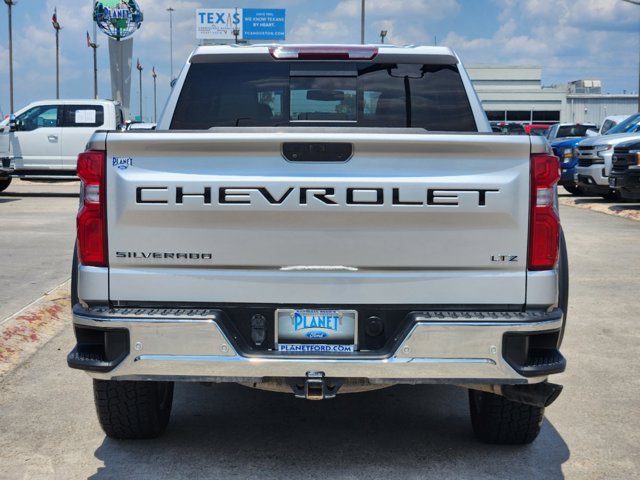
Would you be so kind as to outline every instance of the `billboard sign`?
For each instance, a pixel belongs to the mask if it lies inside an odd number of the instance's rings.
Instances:
[[[285,9],[243,9],[243,39],[248,40],[285,40]]]
[[[242,28],[242,9],[230,8],[225,9],[200,9],[196,10],[196,39],[215,39],[222,40],[235,39],[234,30],[238,29],[238,38],[242,38],[243,31]]]
[[[222,8],[218,9],[196,9],[196,39],[235,40],[234,29],[238,34],[238,39],[251,40],[269,40],[273,41],[285,39],[285,9],[261,9]]]

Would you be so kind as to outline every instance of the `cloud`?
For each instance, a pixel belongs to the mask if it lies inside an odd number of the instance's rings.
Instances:
[[[555,0],[551,9],[548,0],[530,0],[519,3],[527,18],[539,19],[554,24],[565,26],[570,23],[576,24],[586,30],[602,30],[606,31],[621,28],[625,30],[630,26],[634,26],[636,32],[640,21],[640,7],[623,1],[597,0]]]
[[[377,42],[380,30],[388,30],[387,43],[401,44],[431,43],[433,37],[424,26],[426,20],[436,21],[457,15],[461,10],[458,0],[404,0],[400,2],[393,2],[386,0],[365,0],[366,41]],[[340,0],[333,9],[322,10],[319,16],[298,15],[289,23],[297,26],[292,28],[288,37],[293,42],[324,42],[335,43],[340,42],[355,43],[359,42],[360,32],[361,0]]]
[[[460,10],[460,6],[457,0],[406,0],[393,2],[388,0],[366,0],[365,5],[365,16],[373,18],[394,16],[395,17],[406,15],[427,15],[432,19],[440,19],[457,14]],[[361,0],[341,0],[331,14],[334,17],[360,17],[361,13]]]
[[[467,38],[451,31],[443,40],[442,44],[451,47],[456,50],[460,51],[475,52],[481,52],[490,55],[490,52],[495,43],[494,39],[488,38]]]
[[[495,0],[495,4],[501,12],[492,32],[482,37],[469,37],[458,31],[450,32],[445,39],[445,43],[456,49],[465,63],[520,64],[534,64],[542,66],[544,79],[559,83],[580,78],[602,78],[607,75],[619,81],[621,68],[628,75],[637,77],[638,65],[636,56],[629,62],[620,62],[619,56],[611,53],[620,49],[615,46],[622,46],[629,51],[638,51],[638,35],[630,37],[628,31],[632,27],[636,33],[640,22],[640,7],[620,1],[600,0],[556,0],[552,3],[547,0]]]
[[[49,26],[51,26],[51,18],[55,8],[57,11],[57,17],[64,30],[70,32],[85,32],[92,15],[92,8],[90,3],[86,1],[80,2],[77,0],[73,0],[62,2],[54,0],[47,0],[46,7],[41,10],[40,17],[49,21]]]
[[[298,27],[293,28],[289,35],[290,41],[294,43],[330,43],[353,42],[353,33],[347,22],[325,21],[321,21],[314,19],[308,19]]]
[[[434,35],[438,34],[438,44],[454,47],[465,63],[536,64],[542,66],[544,82],[561,83],[578,78],[601,78],[608,91],[637,90],[640,7],[618,0],[484,0],[480,3],[476,0],[366,0],[366,41],[378,42],[380,29],[389,31],[384,43],[407,44],[433,44]],[[61,93],[63,97],[90,97],[93,93],[93,73],[92,50],[86,47],[86,30],[92,33],[91,0],[22,0],[13,8],[15,103],[18,108],[31,101],[53,97],[55,93],[55,37],[50,21],[55,6],[63,28],[60,33]],[[156,66],[159,104],[169,95],[171,79],[168,6],[173,8],[173,46],[174,74],[178,74],[189,54],[197,45],[195,34],[195,9],[234,6],[226,0],[137,0],[145,15],[142,27],[134,36],[134,60],[138,56],[144,67],[143,86],[146,96],[152,93],[151,67]],[[287,41],[294,43],[358,43],[360,39],[360,0],[278,0],[266,3],[273,8],[287,8]],[[0,108],[8,110],[8,46],[6,40],[7,8],[0,8]],[[107,37],[98,32],[99,93],[104,97],[111,96]],[[243,0],[241,7],[264,7],[265,0]],[[479,10],[487,14],[481,21],[472,18]],[[132,92],[132,103],[136,102],[136,88]]]

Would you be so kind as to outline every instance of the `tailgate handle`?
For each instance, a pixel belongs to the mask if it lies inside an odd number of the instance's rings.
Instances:
[[[282,144],[282,153],[285,159],[294,162],[345,162],[349,160],[353,153],[353,146],[351,143],[319,142],[288,142]]]

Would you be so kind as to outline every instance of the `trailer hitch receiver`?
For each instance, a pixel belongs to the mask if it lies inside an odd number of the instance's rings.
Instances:
[[[301,379],[294,379],[289,383],[296,397],[311,400],[321,400],[334,398],[343,382],[335,379],[331,380],[326,379],[324,372],[307,372],[305,377]]]

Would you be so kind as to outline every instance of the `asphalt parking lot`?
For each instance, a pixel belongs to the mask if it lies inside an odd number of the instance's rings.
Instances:
[[[449,386],[401,386],[364,394],[345,395],[326,402],[306,402],[287,395],[258,391],[235,385],[177,384],[173,412],[166,435],[154,441],[115,441],[104,437],[95,417],[90,380],[84,373],[66,368],[65,358],[73,343],[66,295],[77,197],[77,183],[45,184],[19,182],[0,195],[0,252],[0,368],[0,436],[0,479],[33,478],[157,479],[164,478],[262,478],[507,479],[628,479],[640,477],[640,382],[635,374],[640,356],[640,328],[637,321],[637,295],[640,285],[640,256],[637,252],[640,224],[635,218],[640,204],[612,204],[598,200],[561,195],[561,212],[570,254],[571,282],[569,321],[563,351],[569,362],[567,371],[553,378],[566,387],[557,402],[550,407],[540,437],[528,447],[499,447],[480,444],[472,437],[465,391]],[[47,321],[36,321],[33,312],[50,314]],[[47,291],[50,297],[21,311]],[[19,342],[23,337],[30,347],[20,351]],[[14,353],[1,350],[11,344]]]

